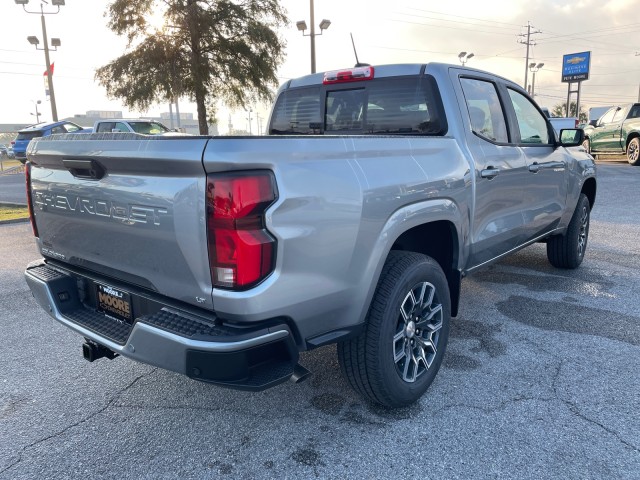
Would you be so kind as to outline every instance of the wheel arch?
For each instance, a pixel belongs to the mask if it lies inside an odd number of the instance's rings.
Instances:
[[[454,318],[458,313],[461,278],[461,274],[458,267],[460,253],[458,232],[453,222],[446,220],[438,220],[415,226],[402,233],[392,244],[391,251],[409,251],[423,254],[432,258],[439,264],[446,276],[450,292],[451,302],[451,314]]]
[[[590,205],[590,209],[593,209],[596,197],[596,182],[595,178],[589,178],[584,181],[581,192],[587,196]]]
[[[628,146],[632,139],[640,137],[640,132],[636,131],[632,131],[627,137],[626,143],[625,146],[625,152],[628,147]]]

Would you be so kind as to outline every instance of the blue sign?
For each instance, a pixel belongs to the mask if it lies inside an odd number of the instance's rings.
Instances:
[[[585,52],[563,55],[562,82],[580,82],[589,78],[590,62],[590,58],[591,52]]]

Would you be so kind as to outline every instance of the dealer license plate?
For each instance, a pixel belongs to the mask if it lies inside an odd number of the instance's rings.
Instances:
[[[128,293],[110,286],[99,284],[97,284],[97,310],[121,321],[131,324],[133,319],[133,314],[131,304],[131,295]]]

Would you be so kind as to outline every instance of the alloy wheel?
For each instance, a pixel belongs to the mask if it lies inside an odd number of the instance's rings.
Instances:
[[[413,287],[406,295],[400,307],[396,331],[393,340],[393,354],[397,373],[405,382],[413,383],[430,368],[437,354],[438,342],[443,322],[443,307],[439,300],[434,285],[428,282],[421,282]]]

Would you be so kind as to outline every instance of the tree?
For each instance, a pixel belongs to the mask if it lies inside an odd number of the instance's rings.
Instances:
[[[555,117],[566,117],[566,103],[561,103],[554,106],[550,114]],[[581,106],[579,115],[578,117],[579,123],[588,123],[588,115]],[[569,117],[576,117],[576,105],[577,105],[575,101],[570,101],[570,112]]]
[[[178,96],[187,96],[196,103],[200,134],[208,134],[208,120],[214,120],[216,102],[220,100],[233,107],[244,107],[249,101],[268,100],[273,96],[270,87],[277,84],[276,70],[284,58],[284,43],[275,30],[287,22],[285,12],[277,0],[113,0],[104,15],[110,18],[108,25],[117,35],[127,35],[128,45],[126,53],[96,71],[96,78],[111,98],[121,98],[127,107],[145,110],[154,102],[170,101]],[[154,31],[150,26],[150,19],[162,15],[164,26]]]

